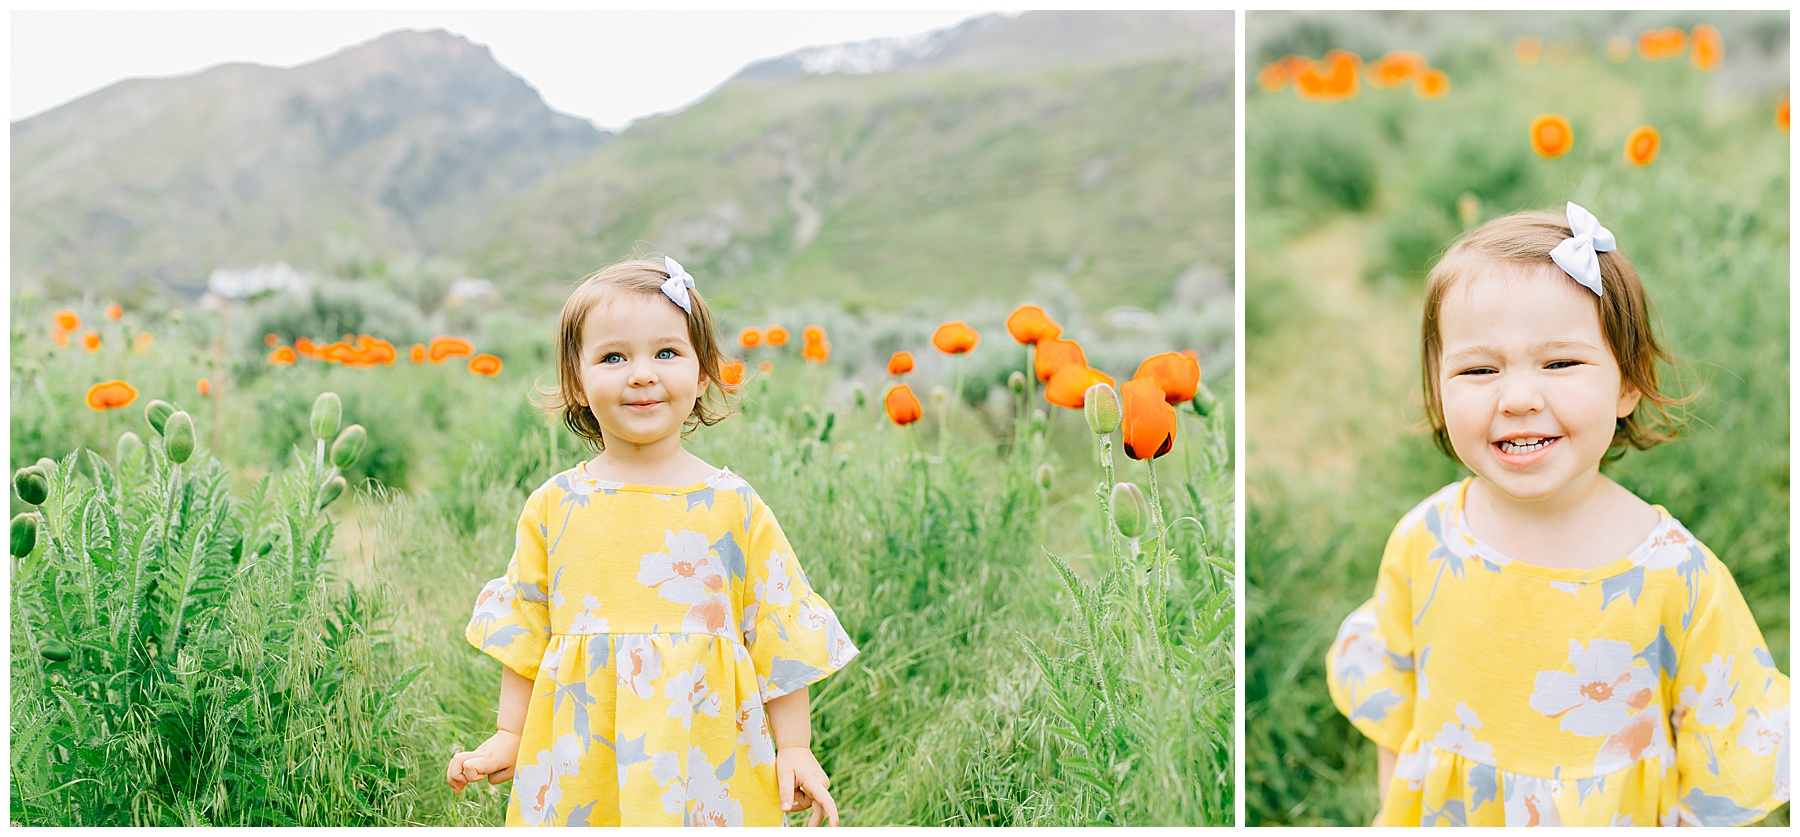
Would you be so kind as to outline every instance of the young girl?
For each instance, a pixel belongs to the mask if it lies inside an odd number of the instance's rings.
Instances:
[[[1738,825],[1758,820],[1788,799],[1788,677],[1778,671],[1726,566],[1663,508],[1643,501],[1598,471],[1601,461],[1674,438],[1667,407],[1678,402],[1658,392],[1656,362],[1667,357],[1652,335],[1643,287],[1609,231],[1573,202],[1564,216],[1529,211],[1490,221],[1455,244],[1429,275],[1422,335],[1425,399],[1438,444],[1475,474],[1430,496],[1402,518],[1386,544],[1373,599],[1345,619],[1326,661],[1335,704],[1380,748],[1381,825]]]
[[[832,610],[810,585],[773,514],[744,480],[683,450],[684,430],[724,418],[714,407],[722,359],[707,306],[680,265],[671,260],[617,263],[588,277],[565,302],[559,330],[560,385],[548,394],[567,426],[597,449],[599,455],[551,478],[527,498],[507,572],[482,589],[465,636],[503,664],[497,731],[477,748],[452,757],[446,775],[454,791],[485,776],[491,784],[513,779],[507,825],[780,825],[783,811],[813,808],[811,822],[839,822],[828,779],[811,751],[807,686],[844,666],[857,652]]]

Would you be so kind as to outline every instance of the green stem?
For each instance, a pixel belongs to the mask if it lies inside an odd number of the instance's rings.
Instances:
[[[1116,479],[1112,460],[1110,434],[1101,434],[1100,439],[1100,457],[1104,478],[1103,482],[1096,490],[1107,524],[1108,538],[1114,567],[1118,567],[1120,558],[1119,547],[1119,536],[1115,512],[1110,504],[1110,498]]]

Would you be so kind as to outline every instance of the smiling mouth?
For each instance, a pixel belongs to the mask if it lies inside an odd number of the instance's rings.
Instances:
[[[1520,437],[1496,442],[1495,446],[1503,453],[1516,456],[1534,453],[1543,449],[1559,439],[1561,437]]]

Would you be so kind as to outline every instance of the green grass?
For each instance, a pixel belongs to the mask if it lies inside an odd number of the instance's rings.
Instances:
[[[1509,39],[1533,31],[1526,15],[1471,17],[1455,28],[1451,16],[1398,16],[1397,35],[1377,33],[1373,15],[1285,16],[1258,14],[1251,17],[1252,67],[1322,33],[1362,48],[1369,59],[1390,48],[1414,48],[1451,72],[1452,93],[1440,100],[1418,100],[1407,90],[1365,89],[1357,98],[1329,105],[1250,89],[1245,132],[1272,141],[1247,144],[1247,421],[1256,429],[1247,442],[1245,801],[1249,825],[1367,824],[1375,812],[1375,749],[1336,712],[1325,690],[1323,656],[1341,618],[1370,595],[1384,539],[1402,512],[1462,472],[1420,432],[1417,325],[1424,271],[1463,226],[1456,206],[1466,193],[1475,202],[1475,223],[1519,209],[1555,209],[1572,199],[1601,216],[1639,270],[1669,347],[1680,362],[1664,390],[1698,391],[1686,440],[1627,456],[1608,472],[1642,498],[1666,506],[1719,555],[1737,579],[1781,669],[1789,669],[1788,137],[1771,124],[1780,90],[1724,85],[1725,74],[1758,79],[1758,48],[1733,35],[1757,30],[1754,19],[1713,16],[1743,63],[1710,77],[1683,61],[1613,64],[1589,47],[1558,68],[1513,62]],[[1576,148],[1558,160],[1539,160],[1525,144],[1527,122],[1545,111],[1563,112],[1575,122]],[[1365,206],[1342,200],[1342,171],[1308,168],[1305,159],[1348,143],[1354,176],[1374,184]],[[1636,170],[1622,161],[1623,136],[1638,123],[1658,126],[1664,146],[1652,166]],[[1570,20],[1610,24],[1576,29],[1593,46],[1634,21],[1592,16]],[[1786,825],[1785,808],[1763,824]]]

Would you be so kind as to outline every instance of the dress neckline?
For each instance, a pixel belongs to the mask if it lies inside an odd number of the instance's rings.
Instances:
[[[1466,477],[1455,492],[1454,526],[1457,532],[1468,539],[1474,551],[1486,561],[1506,572],[1560,582],[1589,582],[1617,576],[1644,564],[1654,550],[1663,542],[1670,528],[1680,525],[1662,505],[1651,504],[1658,515],[1658,522],[1636,546],[1625,555],[1613,561],[1592,568],[1565,568],[1541,566],[1513,559],[1484,542],[1474,534],[1466,520],[1466,494],[1475,477]]]
[[[638,484],[599,479],[591,475],[586,468],[588,459],[571,468],[577,481],[592,489],[668,495],[682,495],[695,493],[712,488],[728,478],[737,478],[728,467],[720,467],[702,481],[684,486],[677,486]]]

